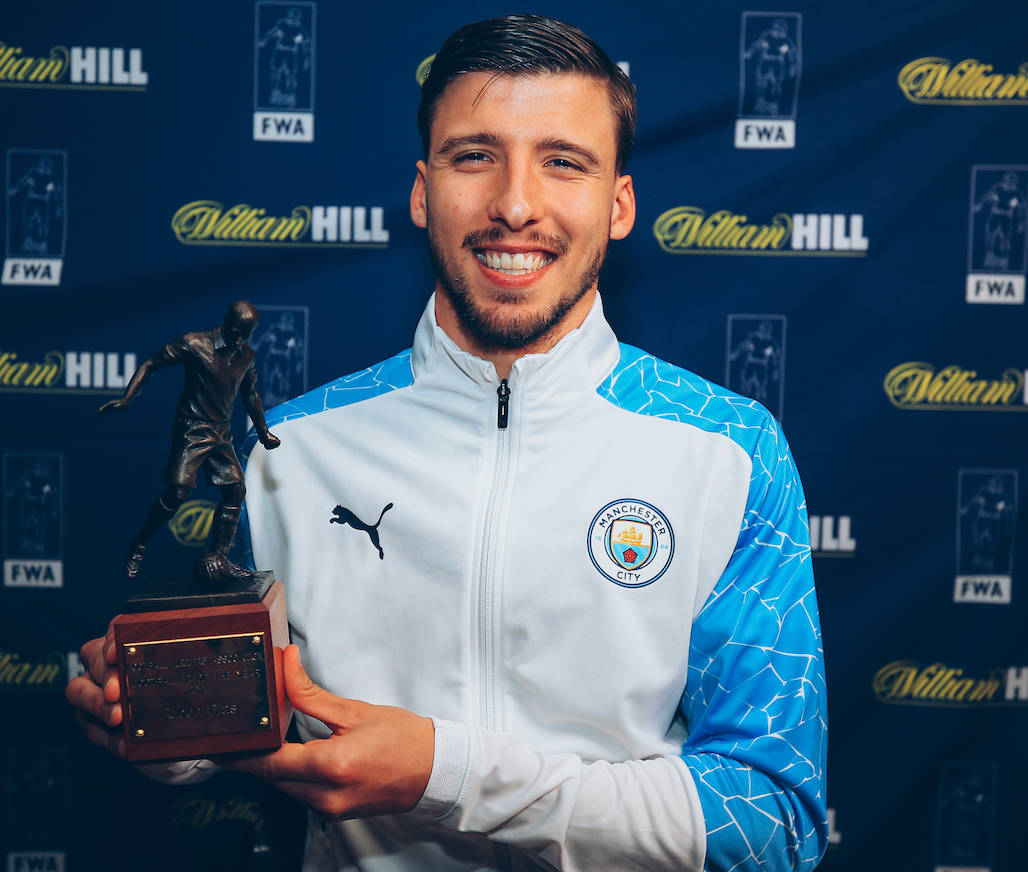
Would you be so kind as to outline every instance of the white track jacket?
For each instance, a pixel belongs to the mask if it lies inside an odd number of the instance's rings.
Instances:
[[[520,358],[502,386],[491,364],[461,351],[435,323],[433,298],[417,329],[413,348],[365,371],[336,380],[268,413],[282,447],[269,453],[257,445],[248,458],[246,504],[255,566],[274,569],[285,585],[293,639],[313,680],[337,695],[403,707],[434,717],[436,741],[432,780],[412,813],[331,824],[311,816],[304,869],[377,871],[506,869],[624,870],[812,870],[826,847],[825,784],[826,724],[823,658],[803,495],[788,447],[776,421],[759,405],[616,340],[597,301],[586,321],[549,352]],[[303,738],[328,735],[322,723],[298,715]]]

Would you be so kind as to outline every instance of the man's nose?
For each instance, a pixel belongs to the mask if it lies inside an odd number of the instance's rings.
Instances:
[[[528,162],[510,161],[497,176],[496,185],[489,207],[489,219],[505,224],[513,232],[535,223],[540,219],[544,210],[542,185]]]

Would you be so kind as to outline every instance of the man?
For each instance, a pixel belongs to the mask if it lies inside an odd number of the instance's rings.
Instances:
[[[423,88],[419,119],[425,150],[411,193],[411,218],[428,232],[438,279],[410,350],[282,406],[272,420],[289,435],[274,456],[258,449],[250,456],[248,515],[256,562],[276,568],[289,590],[293,642],[285,657],[287,689],[304,743],[231,765],[272,782],[313,808],[304,869],[447,870],[493,869],[674,870],[810,869],[825,849],[824,681],[803,499],[787,447],[773,419],[755,404],[617,341],[603,318],[596,281],[608,239],[624,238],[635,220],[633,181],[622,173],[634,129],[634,89],[592,40],[565,24],[532,16],[514,16],[462,27],[442,45]],[[82,649],[91,674],[68,685],[93,741],[119,749],[105,728],[121,723],[109,638]],[[365,528],[332,523],[333,506],[376,524],[377,545]],[[181,763],[169,777],[186,779],[211,764]]]
[[[162,475],[166,485],[164,493],[154,501],[125,558],[124,571],[127,578],[137,577],[148,545],[154,534],[171,518],[193,490],[200,470],[204,469],[208,482],[221,490],[221,499],[215,511],[212,528],[211,552],[197,564],[201,580],[212,582],[250,576],[249,572],[231,563],[227,557],[238,523],[245,491],[242,469],[236,457],[231,438],[231,415],[237,393],[241,393],[244,405],[262,445],[269,450],[279,446],[279,439],[269,432],[256,384],[254,352],[246,343],[259,321],[257,309],[247,301],[237,301],[228,308],[221,326],[212,330],[186,333],[143,362],[132,377],[121,398],[105,403],[97,412],[101,415],[126,408],[157,369],[183,363],[185,372],[183,391],[177,403],[170,454]]]

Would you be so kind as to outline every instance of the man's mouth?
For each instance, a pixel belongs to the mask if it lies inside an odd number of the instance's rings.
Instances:
[[[555,259],[555,255],[544,252],[514,253],[480,249],[474,251],[475,257],[483,264],[489,268],[507,275],[517,276],[529,274],[540,270],[547,266]]]

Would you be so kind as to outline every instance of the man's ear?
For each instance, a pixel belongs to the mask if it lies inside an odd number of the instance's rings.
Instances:
[[[612,206],[610,228],[610,239],[616,240],[625,238],[634,226],[636,211],[636,204],[632,179],[630,175],[622,175],[615,181],[615,197]]]
[[[411,219],[415,226],[422,228],[427,228],[426,178],[427,167],[423,159],[416,162],[416,174],[410,197],[410,209]]]

